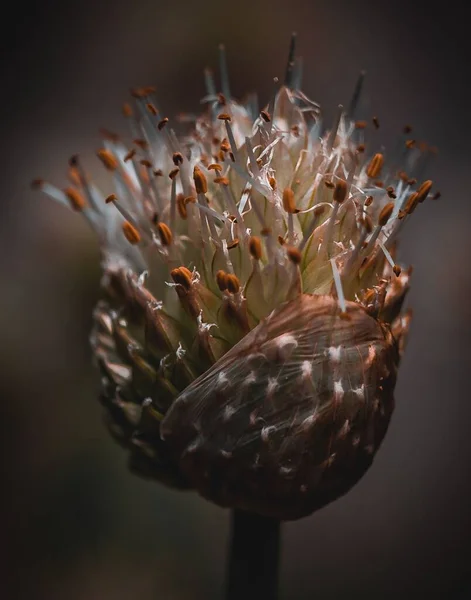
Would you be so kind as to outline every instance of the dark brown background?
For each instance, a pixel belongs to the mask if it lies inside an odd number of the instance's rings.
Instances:
[[[416,266],[410,304],[416,309],[412,334],[397,389],[397,409],[389,432],[373,468],[350,494],[310,518],[284,526],[281,583],[283,600],[466,598],[470,596],[471,400],[469,390],[471,315],[469,148],[469,49],[467,20],[459,2],[423,8],[404,1],[204,1],[67,2],[51,1],[12,4],[2,23],[2,186],[0,236],[1,295],[0,316],[1,401],[5,466],[2,518],[5,574],[0,581],[6,598],[37,600],[220,599],[229,515],[193,495],[181,495],[132,477],[126,470],[125,457],[105,433],[97,400],[98,378],[91,365],[87,337],[99,279],[97,242],[79,218],[29,190],[29,181],[39,175],[63,185],[67,158],[78,151],[93,170],[100,126],[123,131],[119,108],[130,86],[156,84],[161,103],[168,115],[197,106],[204,92],[201,68],[217,61],[216,48],[221,39],[227,43],[233,91],[238,95],[255,87],[266,100],[273,76],[283,74],[290,31],[297,30],[306,66],[304,91],[324,105],[328,117],[339,102],[347,102],[360,68],[367,68],[370,111],[380,117],[385,142],[406,123],[413,123],[416,136],[436,144],[441,151],[430,173],[444,197],[423,207],[409,225],[403,239],[402,258]],[[106,191],[112,191],[100,168],[96,168]]]

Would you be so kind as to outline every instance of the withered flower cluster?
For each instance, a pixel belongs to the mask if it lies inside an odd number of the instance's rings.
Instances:
[[[103,258],[103,298],[95,309],[92,345],[102,376],[102,399],[111,433],[129,451],[132,470],[181,489],[194,489],[216,503],[285,519],[301,518],[346,492],[369,467],[386,431],[394,405],[393,390],[411,314],[401,311],[412,271],[396,264],[397,236],[420,204],[431,196],[432,183],[419,178],[429,151],[410,140],[410,127],[405,128],[396,151],[385,157],[369,132],[380,127],[377,117],[369,123],[354,118],[364,78],[361,74],[348,109],[339,108],[333,128],[323,133],[319,106],[301,91],[301,62],[295,55],[292,43],[284,84],[278,84],[269,104],[260,112],[253,94],[243,105],[231,98],[223,47],[220,51],[222,91],[218,92],[211,71],[206,71],[205,111],[199,116],[185,116],[190,134],[177,136],[170,121],[158,107],[152,87],[133,90],[131,103],[124,106],[133,142],[126,143],[107,131],[98,155],[114,181],[114,193],[105,197],[88,177],[77,155],[70,160],[70,186],[63,190],[41,180],[34,184],[48,195],[82,214],[99,236]]]

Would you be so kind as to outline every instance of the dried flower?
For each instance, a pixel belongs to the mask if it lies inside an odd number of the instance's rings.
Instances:
[[[194,488],[214,502],[285,519],[300,518],[345,493],[366,471],[384,436],[393,408],[393,390],[411,314],[401,312],[412,270],[399,267],[395,261],[397,235],[419,203],[430,195],[432,181],[420,182],[414,191],[422,159],[420,150],[390,157],[368,147],[366,122],[357,121],[355,114],[363,80],[362,74],[347,112],[340,107],[333,129],[321,132],[320,107],[300,90],[301,71],[292,47],[285,80],[264,110],[235,102],[230,93],[225,58],[222,52],[222,93],[218,93],[211,73],[206,70],[206,108],[187,137],[177,137],[168,118],[161,119],[153,88],[140,88],[125,111],[135,141],[129,146],[108,134],[97,153],[115,181],[114,195],[102,195],[86,174],[77,156],[70,161],[72,186],[63,191],[39,179],[34,183],[47,194],[81,212],[98,234],[103,254],[103,298],[96,308],[92,344],[102,375],[102,398],[111,432],[130,452],[132,469],[179,488]]]

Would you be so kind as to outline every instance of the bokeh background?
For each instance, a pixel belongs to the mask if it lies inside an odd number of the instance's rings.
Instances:
[[[387,145],[404,123],[412,123],[416,137],[437,145],[440,151],[429,173],[443,197],[422,207],[405,231],[400,257],[416,266],[409,303],[416,309],[412,332],[397,388],[397,407],[390,430],[371,470],[350,494],[307,519],[284,525],[281,579],[282,600],[469,598],[471,594],[471,396],[469,390],[471,323],[471,215],[469,127],[469,40],[463,3],[448,1],[445,6],[406,1],[242,0],[236,2],[176,0],[92,1],[72,2],[48,0],[11,4],[2,19],[2,186],[0,229],[0,402],[4,465],[2,525],[1,598],[24,600],[210,600],[222,597],[229,514],[190,494],[179,494],[129,475],[124,454],[110,439],[102,424],[97,375],[92,366],[88,344],[91,310],[98,296],[99,273],[97,243],[80,218],[30,190],[28,182],[39,175],[64,186],[67,158],[77,152],[110,192],[110,184],[95,162],[99,127],[124,132],[120,109],[130,86],[156,84],[160,102],[168,116],[196,107],[204,94],[202,68],[217,61],[217,43],[227,44],[232,86],[236,96],[254,88],[267,100],[273,77],[283,75],[290,32],[298,31],[300,53],[305,57],[305,93],[321,102],[329,119],[338,103],[347,103],[359,71],[366,68],[369,107],[381,120],[381,136]]]

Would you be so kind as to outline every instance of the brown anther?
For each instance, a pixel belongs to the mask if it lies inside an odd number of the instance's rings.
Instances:
[[[193,176],[195,187],[197,194],[206,194],[208,189],[207,185],[207,181],[205,176],[201,169],[197,166],[194,166]]]
[[[128,118],[132,116],[133,115],[133,111],[131,105],[128,103],[124,103],[122,107],[122,112],[124,116]]]
[[[404,171],[399,171],[398,174],[399,180],[400,178],[403,182],[407,182],[409,178],[406,172]]]
[[[225,186],[229,186],[230,182],[228,178],[226,177],[217,177],[214,179],[214,183],[220,184]]]
[[[227,288],[227,274],[222,270],[218,270],[216,274],[216,282],[220,290],[221,291],[225,291]]]
[[[183,194],[178,194],[176,200],[177,209],[181,218],[186,220],[188,214],[185,201],[185,198]]]
[[[290,261],[296,265],[300,264],[300,263],[302,259],[302,254],[298,248],[291,246],[286,248],[286,252],[288,257]]]
[[[333,196],[333,200],[339,203],[340,203],[344,202],[347,196],[347,183],[343,180],[339,180],[336,184],[334,189]]]
[[[129,221],[124,221],[122,225],[122,230],[126,238],[130,244],[135,245],[139,243],[141,239],[140,233],[138,231]]]
[[[239,243],[239,242],[238,238],[235,238],[235,239],[228,243],[227,245],[227,249],[230,250],[235,248],[238,247]]]
[[[64,191],[69,201],[72,208],[76,211],[81,211],[85,208],[86,204],[85,200],[78,190],[74,188],[66,188]]]
[[[134,144],[144,150],[148,149],[149,144],[148,143],[146,140],[142,139],[134,139],[133,142]]]
[[[171,245],[173,239],[173,235],[169,227],[164,223],[160,222],[157,227],[160,238],[162,245],[166,246],[170,246],[170,243]]]
[[[373,195],[372,197],[371,195],[367,197],[364,204],[365,207],[369,207],[373,202]]]
[[[285,188],[283,192],[282,199],[283,207],[285,211],[292,214],[295,212],[296,208],[293,189],[289,188]]]
[[[417,192],[415,192],[410,195],[404,208],[405,213],[408,214],[412,214],[414,211],[418,203],[418,196]]]
[[[108,204],[109,204],[117,200],[117,196],[116,195],[112,193],[113,194],[109,194],[105,199],[105,203]]]
[[[385,226],[388,221],[393,211],[395,206],[394,202],[389,202],[391,203],[386,204],[381,211],[378,217],[378,224],[381,226]]]
[[[135,88],[130,90],[131,95],[136,98],[139,99],[144,98],[154,93],[155,93],[156,89],[154,86],[145,86],[143,87]]]
[[[370,234],[372,231],[373,230],[373,226],[371,218],[370,219],[369,215],[365,215],[362,222],[363,226],[368,234]]]
[[[190,203],[196,203],[196,198],[192,196],[189,196],[184,198],[185,205],[186,205]]]
[[[124,157],[124,162],[127,162],[133,158],[136,154],[136,151],[133,147]]]
[[[172,270],[170,274],[175,283],[180,285],[184,287],[188,292],[191,288],[192,280],[192,274],[190,270],[183,266],[181,266]]]
[[[212,143],[215,145],[219,145],[221,143],[221,139],[219,137],[215,136],[212,139]]]
[[[324,183],[327,188],[332,189],[336,186],[335,185],[332,181],[328,180],[324,180]]]
[[[281,246],[285,245],[286,241],[284,237],[280,235],[278,235],[278,239],[277,237],[278,242]]]
[[[274,190],[276,189],[277,185],[276,179],[274,177],[270,177],[269,180],[270,187]]]
[[[407,213],[406,212],[406,211],[401,209],[400,211],[399,209],[398,215],[398,219],[401,220],[405,217]]]
[[[441,197],[441,193],[442,192],[438,191],[432,196],[432,200],[436,200],[440,198]]]
[[[298,125],[293,125],[291,128],[291,130],[293,134],[295,137],[299,137],[300,133],[300,130]]]
[[[149,169],[152,169],[152,164],[149,160],[145,159],[141,159],[140,162],[141,165]]]
[[[154,226],[158,226],[157,225],[159,221],[159,216],[157,212],[154,212],[151,218],[151,221]]]
[[[374,185],[377,187],[382,188],[384,187],[384,185],[383,181],[379,180],[375,180],[377,181],[374,181]]]
[[[207,166],[208,170],[214,170],[218,172],[222,171],[222,167],[220,164],[216,163],[212,163]]]
[[[226,274],[226,279],[227,289],[230,293],[234,294],[238,293],[238,292],[240,288],[240,283],[236,275],[234,274],[228,274],[230,273]]]
[[[175,152],[172,157],[173,163],[177,166],[182,164],[184,159],[182,153],[180,152]]]
[[[147,103],[146,106],[147,110],[154,116],[156,116],[158,115],[158,111],[155,106],[151,103]]]
[[[154,176],[157,177],[163,176],[163,171],[161,169],[157,169],[153,171]]]
[[[265,122],[269,122],[271,121],[271,117],[269,113],[267,111],[263,110],[260,113],[260,114],[262,118]]]
[[[38,179],[34,179],[31,183],[31,187],[36,190],[42,188],[45,182],[43,179],[37,178]]]
[[[269,227],[265,227],[260,230],[260,235],[265,236],[271,235],[272,231],[273,230]]]
[[[258,260],[261,258],[262,254],[262,246],[260,238],[256,236],[251,236],[249,240],[249,251],[251,255],[254,259]]]
[[[225,113],[220,113],[217,118],[220,120],[227,121],[231,122],[231,116],[229,114]]]
[[[314,210],[313,212],[316,217],[321,215],[325,212],[326,208],[325,206],[317,206]]]
[[[403,129],[403,133],[407,135],[407,134],[411,133],[412,129],[412,128],[409,124],[405,125]]]
[[[222,152],[229,152],[231,148],[229,142],[227,138],[224,138],[221,143],[220,148]]]
[[[214,156],[215,160],[217,160],[221,162],[224,162],[225,158],[225,155],[223,151],[221,150],[219,150],[217,154]],[[204,165],[204,163],[202,160],[201,161]]]
[[[433,184],[431,180],[427,180],[420,185],[417,191],[418,197],[418,202],[422,202],[426,199],[428,195],[431,190]]]
[[[158,130],[160,131],[166,126],[169,121],[170,120],[166,117],[159,121],[159,122],[157,126]]]
[[[397,198],[394,188],[392,186],[388,186],[386,189],[387,193],[390,198],[395,199]]]
[[[226,98],[222,92],[218,93],[218,104],[222,106],[225,106],[227,102],[226,99]]]
[[[384,162],[384,158],[381,153],[377,153],[371,160],[369,164],[366,172],[369,178],[377,178],[380,173]]]
[[[411,149],[415,147],[416,143],[417,142],[413,139],[410,139],[406,141],[405,144],[408,149]]]
[[[410,186],[414,186],[417,182],[417,179],[415,178],[410,178],[407,180],[407,184]]]
[[[169,178],[173,180],[174,179],[175,179],[179,172],[180,171],[178,167],[177,167],[173,169],[169,172]]]
[[[100,135],[105,139],[114,142],[118,142],[120,138],[119,137],[116,133],[112,132],[105,128],[101,128],[100,131]],[[77,158],[78,158],[76,154],[72,159]],[[70,162],[69,160],[69,164],[71,164]]]
[[[103,148],[97,151],[97,155],[103,163],[105,167],[109,170],[113,171],[118,168],[118,162],[114,155],[108,150]]]
[[[358,129],[365,129],[367,126],[367,122],[365,121],[356,121],[355,124],[355,128]]]
[[[378,129],[380,127],[379,120],[375,115],[372,119],[372,122],[375,128]]]
[[[366,144],[360,144],[356,147],[356,151],[359,153],[364,153],[366,148],[365,145]]]
[[[374,290],[372,289],[368,289],[364,295],[363,299],[363,303],[367,305],[371,303],[373,300],[376,294]]]
[[[396,264],[395,264],[393,268],[393,271],[397,278],[401,274],[401,270],[402,270],[400,266]]]

